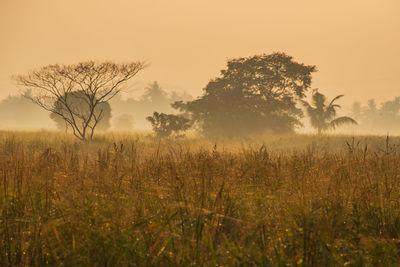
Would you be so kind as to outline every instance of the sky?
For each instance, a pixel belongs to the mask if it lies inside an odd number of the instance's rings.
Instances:
[[[0,99],[20,91],[10,77],[49,64],[70,64],[92,59],[122,62],[143,60],[151,64],[132,79],[126,90],[128,96],[148,83],[156,80],[167,90],[185,91],[198,97],[211,78],[217,77],[228,59],[251,56],[264,53],[285,52],[299,62],[317,66],[318,72],[314,74],[312,88],[317,88],[329,97],[344,94],[343,103],[350,103],[354,101],[366,102],[370,97],[381,101],[388,100],[400,95],[400,0],[337,0],[333,1],[313,0],[201,0],[109,0],[0,0]]]

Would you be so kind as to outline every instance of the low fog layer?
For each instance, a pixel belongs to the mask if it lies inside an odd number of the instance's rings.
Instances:
[[[150,116],[156,111],[167,113],[177,113],[177,111],[171,107],[171,103],[178,101],[187,101],[194,98],[186,92],[168,91],[162,88],[157,82],[153,82],[142,88],[140,96],[124,98],[120,95],[115,96],[110,102],[111,110],[110,126],[106,130],[122,131],[143,130],[151,130],[151,124],[145,118]],[[44,110],[27,98],[21,95],[10,96],[0,101],[0,129],[13,130],[36,130],[41,129],[64,130],[62,123],[56,123],[57,120],[51,119],[50,113]],[[99,130],[102,130],[100,126]]]
[[[164,89],[160,84],[154,82],[141,89],[142,93],[135,97],[122,98],[119,94],[110,101],[111,110],[110,127],[106,130],[119,131],[151,130],[151,123],[145,118],[152,115],[154,111],[177,114],[177,110],[171,107],[171,104],[177,101],[188,101],[194,98],[186,92],[168,91]],[[400,135],[400,97],[391,97],[393,98],[379,103],[374,99],[370,99],[365,104],[355,100],[352,105],[343,105],[338,115],[349,115],[357,121],[359,125],[345,125],[335,130],[334,133],[355,134]],[[56,122],[51,119],[50,113],[44,110],[26,98],[20,95],[10,96],[0,101],[0,129],[5,130],[40,130],[38,129],[64,130],[57,127]],[[297,128],[297,132],[302,133],[314,133],[315,131],[310,124],[309,119],[306,115],[301,119],[302,127]]]

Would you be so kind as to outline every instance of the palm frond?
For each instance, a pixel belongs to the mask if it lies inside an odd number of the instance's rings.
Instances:
[[[330,107],[335,108],[341,108],[341,105],[337,104],[331,104]]]
[[[331,106],[327,106],[325,112],[325,116],[327,120],[331,120],[331,119],[335,118],[337,113],[335,107]]]
[[[353,119],[349,117],[345,116],[341,117],[340,117],[333,120],[329,123],[329,128],[334,129],[337,127],[338,127],[345,124],[353,124],[357,125],[358,123]]]
[[[345,95],[339,95],[337,96],[331,100],[330,104],[328,106],[334,105],[333,104],[334,102],[339,99],[343,97]]]
[[[336,118],[337,110],[338,109],[340,109],[342,105],[336,104],[333,103],[338,99],[339,99],[344,96],[342,95],[338,95],[332,100],[328,106],[326,106],[326,118],[329,120],[334,118],[335,116]]]

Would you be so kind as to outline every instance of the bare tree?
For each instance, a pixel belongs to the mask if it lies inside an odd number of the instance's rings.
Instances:
[[[109,102],[103,102],[98,104],[94,110],[94,117],[98,117],[101,112],[101,119],[98,123],[96,127],[96,131],[105,131],[111,127],[110,122],[112,116],[111,111],[111,107]],[[80,91],[76,91],[78,92],[67,93],[68,106],[70,106],[75,112],[79,112],[81,114],[89,115],[90,110],[88,106],[88,101],[84,101],[87,97]],[[67,117],[69,113],[65,107],[62,100],[58,99],[54,105],[57,110],[57,113],[51,112],[50,117],[54,122],[59,130],[65,130],[66,133],[70,127],[62,117],[57,114],[62,113]]]
[[[92,139],[96,127],[103,117],[102,104],[108,101],[120,92],[122,85],[134,76],[141,70],[146,67],[145,62],[135,62],[124,64],[118,64],[111,62],[104,62],[89,61],[76,64],[68,65],[49,65],[33,71],[25,75],[20,75],[13,77],[17,84],[26,88],[29,93],[24,95],[44,109],[62,118],[72,129],[75,136],[82,140]],[[76,103],[85,103],[85,105],[76,105]],[[80,97],[80,101],[75,100]]]

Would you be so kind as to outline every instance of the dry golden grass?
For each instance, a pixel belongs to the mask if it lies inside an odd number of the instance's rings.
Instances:
[[[350,265],[395,266],[400,259],[400,171],[399,138],[364,136],[354,138],[347,136],[331,136],[319,137],[304,135],[277,137],[261,137],[245,140],[205,140],[194,138],[158,140],[147,137],[147,133],[102,135],[91,142],[83,143],[68,135],[52,132],[0,132],[0,265],[51,265],[84,266],[95,265],[126,266],[177,265],[224,266],[247,265],[282,266],[288,265],[309,266]]]

